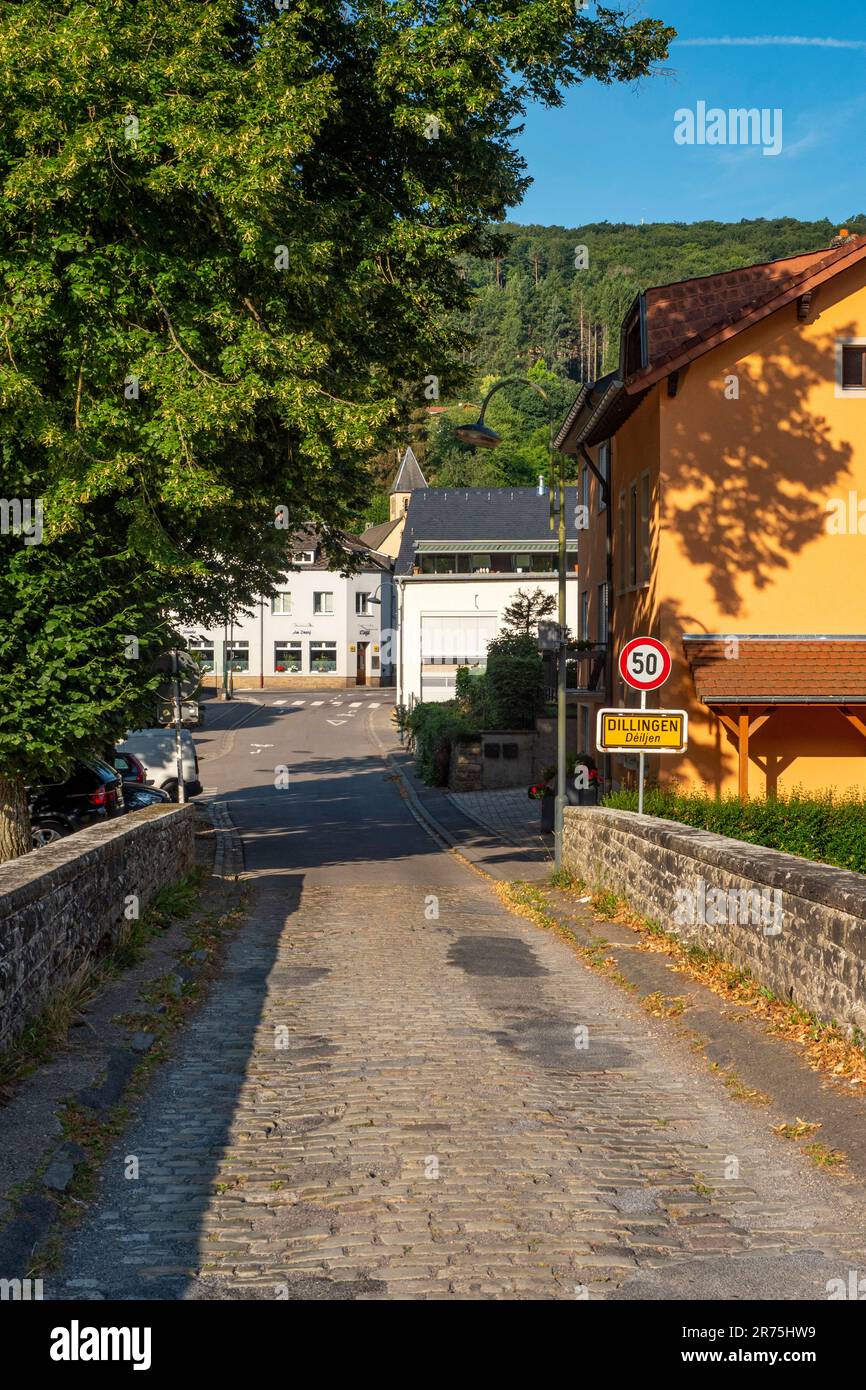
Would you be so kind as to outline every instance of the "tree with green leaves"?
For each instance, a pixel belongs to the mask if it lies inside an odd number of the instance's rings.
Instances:
[[[510,604],[504,609],[502,617],[502,632],[510,636],[537,636],[539,622],[551,617],[557,610],[557,598],[538,587],[533,591],[519,589]]]
[[[21,537],[4,537],[2,603],[20,604],[35,626],[54,620],[44,647],[12,636],[0,677],[0,817],[19,828],[3,836],[0,854],[21,841],[22,782],[101,742],[131,715],[148,683],[144,666],[123,665],[116,644],[134,617],[143,651],[171,610],[184,622],[212,622],[266,592],[285,569],[287,531],[311,522],[329,537],[365,510],[371,490],[367,462],[385,449],[399,420],[423,403],[433,377],[445,397],[467,373],[469,338],[463,321],[472,291],[459,260],[496,251],[489,227],[518,202],[529,180],[512,138],[529,100],[559,106],[566,88],[589,77],[606,83],[639,79],[665,57],[674,30],[600,5],[591,18],[568,0],[428,0],[298,0],[279,8],[272,0],[137,0],[21,0],[0,15],[0,472],[5,499],[41,499],[45,534],[23,554]],[[32,695],[49,660],[55,709],[36,714]],[[61,646],[77,582],[80,622]],[[74,579],[61,574],[79,547],[84,558]]]

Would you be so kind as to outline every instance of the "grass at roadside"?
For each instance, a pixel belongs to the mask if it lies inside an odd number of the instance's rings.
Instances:
[[[159,891],[138,919],[123,919],[111,948],[105,954],[90,956],[81,961],[68,980],[58,987],[9,1048],[0,1053],[0,1105],[8,1100],[19,1083],[63,1047],[70,1026],[105,983],[138,962],[148,941],[175,920],[189,915],[197,902],[203,877],[203,870],[196,868],[182,880]]]
[[[236,929],[245,912],[243,897],[238,893],[228,911],[202,911],[199,899],[199,881],[196,877],[161,896],[150,925],[166,926],[179,917],[192,919],[185,929],[188,944],[177,958],[178,968],[190,967],[190,976],[178,990],[176,973],[171,971],[152,980],[139,994],[144,1007],[118,1016],[115,1021],[127,1029],[153,1035],[153,1044],[139,1059],[119,1101],[103,1114],[71,1099],[62,1104],[60,1115],[65,1143],[74,1146],[81,1157],[76,1161],[73,1180],[63,1194],[50,1194],[57,1211],[51,1233],[34,1252],[27,1277],[43,1277],[57,1267],[62,1250],[64,1232],[76,1224],[97,1194],[100,1169],[112,1145],[127,1127],[136,1103],[143,1096],[156,1069],[169,1057],[174,1036],[201,1000],[205,984],[225,938]],[[29,1189],[37,1190],[41,1179],[35,1177]],[[193,976],[191,966],[199,968]]]

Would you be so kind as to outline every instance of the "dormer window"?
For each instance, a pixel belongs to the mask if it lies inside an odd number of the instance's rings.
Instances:
[[[315,550],[303,550],[293,554],[292,560],[294,564],[312,565],[315,560]]]

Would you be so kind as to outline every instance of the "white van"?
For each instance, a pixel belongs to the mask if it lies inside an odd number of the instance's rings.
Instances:
[[[116,745],[117,749],[135,755],[144,766],[147,785],[166,791],[174,801],[178,799],[176,746],[174,728],[163,728],[159,727],[128,732],[126,739]],[[187,798],[201,793],[197,753],[190,730],[184,728],[181,732],[181,743],[185,791]]]

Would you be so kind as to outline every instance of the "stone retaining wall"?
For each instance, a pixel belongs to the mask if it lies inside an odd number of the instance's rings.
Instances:
[[[448,784],[452,791],[478,791],[530,786],[532,776],[535,735],[531,730],[483,732],[477,738],[454,743],[451,753]]]
[[[593,889],[606,888],[623,895],[633,909],[689,943],[700,944],[742,968],[748,968],[761,984],[817,1014],[821,1019],[866,1031],[866,876],[741,842],[665,820],[602,808],[566,808],[563,854],[564,865]]]
[[[6,1047],[21,1031],[27,1019],[38,1013],[52,993],[69,979],[82,962],[107,950],[114,942],[125,919],[125,906],[131,895],[136,895],[140,914],[158,890],[181,879],[194,865],[194,806],[156,806],[77,833],[0,867],[0,1049]]]

